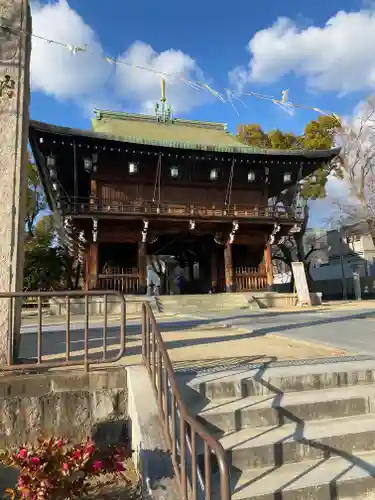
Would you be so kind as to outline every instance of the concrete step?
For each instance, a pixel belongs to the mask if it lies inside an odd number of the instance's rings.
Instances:
[[[187,403],[197,398],[197,393],[208,400],[217,401],[233,398],[242,398],[250,396],[258,396],[270,394],[305,391],[371,384],[375,382],[375,360],[352,361],[308,364],[302,365],[269,367],[263,366],[247,370],[243,368],[227,370],[214,373],[201,374],[194,377],[186,375],[179,376],[184,392]]]
[[[158,298],[165,311],[176,310],[181,312],[192,311],[219,310],[226,309],[247,308],[249,307],[248,298],[248,294],[242,293],[233,293],[229,294],[208,294],[159,296]]]
[[[342,458],[329,458],[312,461],[306,461],[296,464],[288,465],[278,468],[272,467],[249,470],[239,475],[235,473],[232,475],[233,489],[232,500],[347,500],[352,499],[375,500],[375,452],[355,455],[343,454]],[[214,498],[219,498],[218,494],[215,487]]]
[[[267,396],[252,396],[241,399],[231,399],[209,403],[202,411],[197,411],[199,418],[211,432],[224,431],[222,432],[236,431],[249,427],[278,426],[289,423],[301,425],[306,421],[320,420],[324,419],[375,413],[375,385],[368,385],[300,392],[289,393]],[[192,406],[190,411],[194,411]]]
[[[231,464],[238,469],[243,470],[250,468],[273,466],[280,466],[284,464],[324,458],[328,455],[339,455],[345,453],[361,452],[375,450],[375,416],[371,414],[354,417],[346,417],[321,421],[307,422],[301,425],[289,424],[279,427],[248,428],[225,435],[219,440],[231,457]]]

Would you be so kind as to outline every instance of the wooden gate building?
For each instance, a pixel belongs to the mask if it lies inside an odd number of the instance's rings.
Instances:
[[[228,132],[224,124],[171,118],[170,113],[157,111],[154,116],[105,111],[96,111],[91,131],[79,130],[32,121],[30,125],[30,143],[50,207],[58,218],[80,241],[85,268],[84,279],[86,289],[117,289],[127,293],[145,293],[147,285],[147,265],[156,255],[173,256],[187,272],[182,293],[210,293],[226,291],[243,291],[267,289],[273,281],[270,244],[274,237],[286,234],[303,220],[303,210],[296,205],[284,206],[271,202],[284,190],[289,188],[337,155],[337,150],[318,151],[262,150],[244,145]],[[199,269],[198,277],[194,275],[197,265]]]

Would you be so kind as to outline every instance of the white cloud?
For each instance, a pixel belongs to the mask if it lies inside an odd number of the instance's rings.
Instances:
[[[140,41],[137,41],[119,58],[127,63],[151,68],[155,73],[134,69],[124,64],[117,65],[117,88],[120,95],[128,99],[134,100],[140,103],[142,112],[152,112],[156,102],[160,97],[160,84],[161,76],[156,72],[165,73],[172,73],[186,79],[193,80],[200,80],[204,79],[203,73],[191,57],[178,50],[170,49],[160,53],[155,52],[151,46]],[[207,99],[207,95],[202,91],[194,89],[175,76],[171,77],[167,76],[166,81],[167,98],[172,104],[173,112],[184,112],[202,103]]]
[[[258,31],[250,41],[247,48],[251,55],[248,67],[235,68],[229,75],[232,82],[241,89],[249,82],[270,83],[292,72],[306,79],[307,84],[312,90],[327,91],[334,91],[342,94],[358,91],[375,89],[375,61],[371,48],[375,46],[375,11],[370,9],[357,12],[349,12],[340,11],[322,27],[311,26],[301,29],[290,19],[284,17],[277,20],[271,27]]]
[[[92,56],[87,53],[79,53],[74,56],[65,48],[54,44],[50,44],[33,37],[32,42],[31,73],[31,82],[32,90],[37,90],[60,99],[71,99],[78,100],[85,96],[89,96],[101,91],[110,76],[113,69],[109,64],[99,58]],[[38,35],[64,43],[79,46],[87,44],[91,52],[102,53],[102,48],[94,32],[73,9],[71,9],[66,0],[61,0],[57,3],[43,5],[32,3],[32,16],[33,32]]]
[[[86,114],[89,107],[100,107],[105,103],[107,107],[140,111],[153,110],[156,100],[160,98],[160,75],[131,68],[123,64],[112,65],[103,59],[89,54],[103,54],[104,50],[94,31],[69,5],[67,0],[58,0],[57,2],[43,5],[38,2],[31,3],[33,22],[33,32],[44,37],[80,47],[88,45],[88,52],[73,55],[65,48],[33,38],[32,43],[31,72],[31,82],[32,90],[39,91],[61,100],[73,100],[82,107]],[[187,79],[202,79],[203,75],[195,60],[188,55],[178,50],[170,49],[157,54],[151,46],[137,40],[119,58],[133,64],[150,67],[156,71],[176,73]],[[190,87],[176,78],[167,78],[167,96],[175,112],[185,112],[201,104],[207,99],[207,95]]]

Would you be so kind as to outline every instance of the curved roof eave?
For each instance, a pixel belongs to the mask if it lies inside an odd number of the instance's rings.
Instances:
[[[138,137],[124,137],[90,131],[49,124],[33,120],[30,120],[30,129],[38,132],[72,137],[110,141],[129,144],[180,149],[191,150],[195,150],[205,152],[233,154],[287,156],[297,156],[309,159],[332,159],[340,153],[340,148],[335,148],[327,150],[295,150],[263,149],[242,145],[237,146],[196,144],[184,142],[149,140]]]

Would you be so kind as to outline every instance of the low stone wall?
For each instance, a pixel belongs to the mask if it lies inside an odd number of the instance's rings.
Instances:
[[[252,299],[256,301],[261,308],[288,308],[296,306],[298,298],[296,293],[291,293],[264,292],[266,293],[255,293],[251,295]],[[310,293],[311,306],[316,306],[322,304],[322,296],[318,293]]]
[[[313,286],[314,292],[322,293],[323,297],[323,300],[328,300],[343,299],[343,284],[341,279],[331,279],[329,280],[319,280],[314,282]],[[375,277],[362,277],[360,280],[361,284],[362,296],[364,298],[371,298],[375,297]],[[355,298],[353,278],[347,278],[346,281],[347,295],[349,299]],[[282,284],[273,285],[274,290],[279,293],[288,292],[290,289],[290,283],[286,283]]]
[[[146,300],[150,300],[144,296],[131,296],[126,298],[126,310],[127,314],[136,315],[140,315],[142,310],[142,303]],[[52,316],[64,316],[66,313],[66,299],[63,297],[54,297],[49,300],[49,311]],[[105,307],[104,301],[104,297],[89,297],[89,301],[88,308],[90,316],[103,316]],[[75,298],[70,300],[70,311],[71,315],[85,315],[85,298]],[[108,296],[107,303],[107,314],[113,316],[121,314],[121,305],[119,300],[114,296]],[[155,300],[151,298],[150,303],[153,309],[156,307]]]
[[[0,448],[25,444],[34,444],[39,437],[65,437],[76,443],[90,436],[98,443],[117,443],[123,436],[127,419],[127,380],[125,368],[119,368],[87,374],[80,372],[16,375],[5,375],[0,380]]]
[[[211,311],[242,309],[248,309],[255,301],[261,308],[289,308],[295,306],[297,301],[295,293],[281,293],[274,291],[272,292],[252,292],[209,294],[162,296],[158,297],[136,296],[125,296],[127,315],[141,316],[143,301],[148,300],[154,312],[175,313],[192,313],[206,310]],[[100,297],[90,297],[88,309],[90,316],[102,317],[104,313],[104,299]],[[50,302],[50,314],[56,316],[64,316],[66,312],[66,303],[64,298],[52,298]],[[85,311],[85,300],[82,298],[70,299],[70,315],[83,315]],[[107,316],[117,316],[121,314],[120,303],[116,297],[109,296],[107,303]],[[313,306],[321,303],[321,299],[317,293],[310,294]]]
[[[149,375],[145,366],[132,366],[127,368],[127,372],[129,393],[128,397],[129,427],[133,452],[133,461],[142,480],[145,497],[151,500],[180,500],[181,497],[173,468],[170,451],[166,443],[157,403]]]

